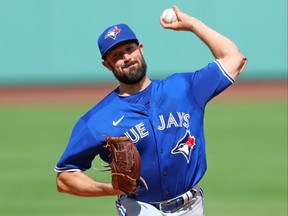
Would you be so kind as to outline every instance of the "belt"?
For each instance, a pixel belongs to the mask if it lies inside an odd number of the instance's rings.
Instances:
[[[169,200],[156,203],[152,202],[153,203],[149,203],[158,209],[163,212],[170,212],[177,209],[181,208],[181,207],[195,199],[197,191],[194,189],[190,189],[190,190],[183,194],[175,198]]]

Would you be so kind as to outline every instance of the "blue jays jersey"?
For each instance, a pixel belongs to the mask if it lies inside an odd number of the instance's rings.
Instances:
[[[79,119],[74,128],[66,149],[55,169],[58,172],[78,170],[84,171],[90,168],[95,156],[100,156],[104,161],[108,162],[109,151],[104,147],[106,136],[126,136],[132,139],[141,155],[142,167],[141,175],[145,180],[149,188],[147,191],[143,184],[134,196],[136,200],[147,202],[155,202],[170,199],[186,192],[199,182],[206,170],[206,159],[204,129],[204,112],[207,102],[220,93],[234,82],[233,78],[227,73],[219,61],[216,60],[196,72],[178,73],[172,75],[163,81],[153,80],[148,88],[143,91],[141,97],[146,103],[131,101],[119,97],[116,89],[109,94],[98,104]]]

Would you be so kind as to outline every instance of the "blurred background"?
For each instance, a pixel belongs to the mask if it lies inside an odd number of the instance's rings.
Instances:
[[[277,2],[256,0],[248,1],[237,1],[231,2],[226,0],[212,1],[185,0],[179,1],[147,1],[131,0],[123,1],[65,0],[0,0],[0,22],[1,26],[0,43],[0,85],[22,85],[92,83],[115,80],[102,65],[97,45],[98,37],[106,27],[119,23],[125,23],[129,24],[145,47],[145,55],[149,68],[149,74],[153,77],[165,77],[175,71],[193,71],[213,60],[212,56],[203,43],[193,35],[185,32],[176,32],[164,30],[159,23],[159,17],[164,9],[176,4],[185,12],[199,18],[208,25],[232,39],[250,60],[246,70],[241,79],[282,79],[287,77],[287,0],[277,0]]]
[[[232,215],[268,215],[281,216],[287,215],[287,0],[268,1],[252,0],[237,1],[219,0],[144,1],[134,0],[119,1],[71,0],[0,0],[0,164],[2,172],[0,180],[0,215],[116,215],[114,208],[114,197],[96,198],[87,199],[56,193],[54,166],[64,150],[75,122],[81,116],[117,85],[113,75],[102,66],[97,40],[102,31],[109,26],[120,23],[126,23],[133,29],[144,46],[144,55],[148,65],[148,74],[153,79],[162,79],[176,72],[194,71],[214,60],[208,48],[192,33],[164,30],[158,22],[163,10],[175,4],[187,14],[197,17],[209,26],[230,38],[249,59],[247,67],[234,86],[218,97],[207,107],[205,123],[208,159],[208,171],[202,182],[204,189],[207,215],[219,216]],[[110,181],[110,174],[87,171],[91,176],[104,181]],[[95,167],[101,163],[95,158]]]

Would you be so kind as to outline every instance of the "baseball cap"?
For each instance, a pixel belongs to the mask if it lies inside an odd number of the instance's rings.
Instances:
[[[139,42],[135,34],[130,28],[128,25],[124,24],[118,24],[109,27],[99,36],[98,41],[98,46],[103,60],[104,58],[105,60],[105,56],[108,51],[113,47],[118,44],[122,42],[132,40],[136,41],[136,43],[140,43]]]

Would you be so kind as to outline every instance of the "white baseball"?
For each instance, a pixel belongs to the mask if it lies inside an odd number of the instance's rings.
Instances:
[[[162,16],[163,20],[167,23],[171,23],[177,21],[177,17],[173,9],[171,8],[167,8],[169,9],[164,10],[162,14]]]

